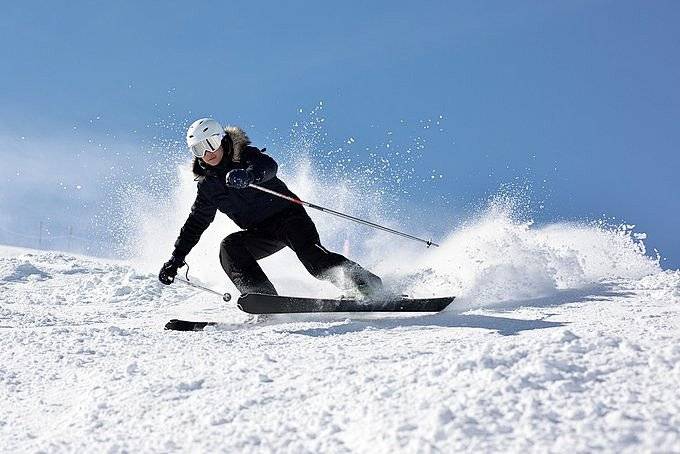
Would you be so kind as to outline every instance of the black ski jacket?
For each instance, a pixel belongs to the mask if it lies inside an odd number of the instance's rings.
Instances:
[[[242,129],[226,127],[227,135],[222,145],[228,150],[218,166],[212,167],[195,158],[193,167],[197,183],[197,197],[174,245],[173,257],[182,261],[198,242],[201,236],[214,219],[217,209],[225,214],[242,229],[247,229],[255,226],[267,219],[291,207],[291,202],[252,188],[237,189],[226,187],[225,176],[231,169],[242,168],[248,170],[254,177],[254,183],[283,194],[297,198],[276,175],[278,166],[274,159],[256,147],[249,146],[250,143]]]

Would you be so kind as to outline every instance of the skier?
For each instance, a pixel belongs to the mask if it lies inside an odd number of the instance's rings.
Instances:
[[[241,294],[250,293],[277,294],[276,290],[257,262],[287,246],[292,249],[310,274],[319,279],[327,280],[344,290],[354,288],[367,299],[382,291],[381,279],[354,262],[323,247],[315,226],[303,207],[249,187],[253,183],[286,195],[297,198],[276,175],[279,166],[266,152],[250,145],[250,140],[241,128],[230,126],[224,128],[214,119],[204,118],[193,122],[186,133],[187,144],[193,154],[193,172],[196,177],[198,192],[190,213],[174,245],[172,256],[162,267],[158,279],[167,286],[173,282],[179,268],[185,264],[185,258],[198,242],[202,234],[213,220],[217,210],[225,214],[243,230],[225,236],[220,246],[219,258],[222,267]]]

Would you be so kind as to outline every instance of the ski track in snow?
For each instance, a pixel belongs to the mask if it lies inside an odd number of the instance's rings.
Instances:
[[[5,452],[137,452],[411,452],[502,451],[557,452],[622,451],[680,452],[680,271],[661,271],[639,279],[614,279],[540,298],[484,309],[410,317],[281,316],[267,325],[247,327],[238,324],[246,317],[232,306],[179,285],[161,286],[153,274],[140,273],[127,264],[58,253],[1,248],[0,255],[0,444]],[[226,323],[201,333],[165,332],[162,325],[172,317],[217,319]]]

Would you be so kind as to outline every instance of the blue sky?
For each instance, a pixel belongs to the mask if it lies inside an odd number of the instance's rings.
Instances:
[[[327,135],[340,144],[353,137],[358,151],[385,143],[387,131],[395,131],[396,146],[404,146],[427,120],[441,118],[441,131],[422,131],[428,141],[416,171],[426,177],[434,171],[445,176],[436,186],[428,186],[432,207],[443,194],[459,208],[483,199],[507,183],[525,182],[531,186],[532,198],[544,207],[532,214],[540,222],[610,218],[628,221],[649,234],[648,244],[661,250],[666,268],[680,266],[680,243],[675,236],[680,222],[676,174],[679,170],[680,120],[680,4],[674,1],[362,2],[72,2],[3,3],[0,19],[0,153],[7,164],[0,175],[0,207],[5,218],[0,241],[22,243],[8,232],[27,233],[44,216],[53,222],[65,213],[87,216],[102,194],[84,189],[75,196],[65,186],[116,165],[127,162],[158,137],[182,139],[181,125],[194,117],[209,114],[247,127],[255,143],[264,147],[274,128],[283,130],[323,100]]]

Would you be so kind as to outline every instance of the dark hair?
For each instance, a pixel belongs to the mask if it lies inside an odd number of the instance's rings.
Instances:
[[[224,152],[224,156],[223,159],[233,160],[233,150],[234,149],[232,140],[229,133],[226,133],[223,137],[221,143]]]

